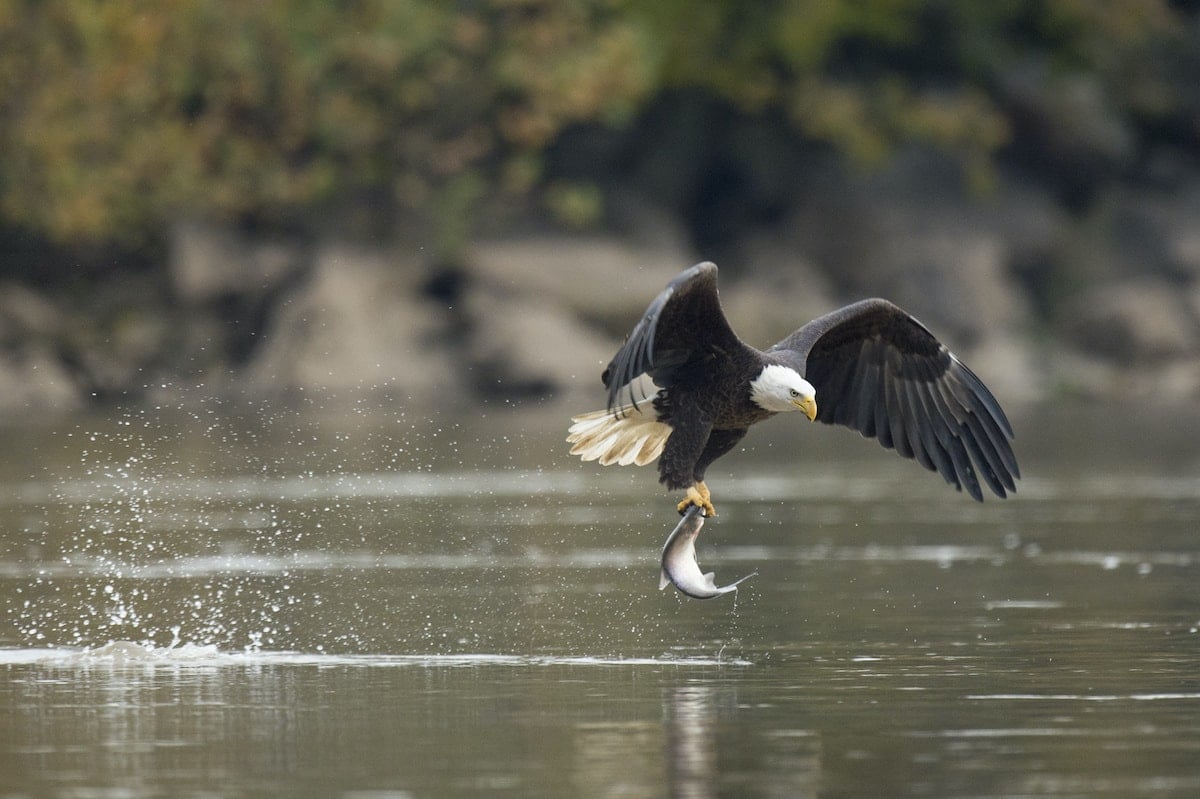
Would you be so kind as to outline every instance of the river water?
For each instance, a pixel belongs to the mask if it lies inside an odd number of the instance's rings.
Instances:
[[[708,474],[719,514],[699,536],[699,560],[723,584],[756,571],[737,593],[701,603],[658,588],[658,551],[678,518],[650,469],[605,469],[567,456],[559,410],[513,409],[430,413],[361,405],[234,406],[208,401],[182,408],[133,410],[0,428],[0,797],[298,796],[303,797],[512,797],[1198,796],[1200,782],[1200,413],[1087,407],[1030,408],[1013,415],[1024,476],[1015,498],[978,504],[856,434],[781,418],[765,423]]]

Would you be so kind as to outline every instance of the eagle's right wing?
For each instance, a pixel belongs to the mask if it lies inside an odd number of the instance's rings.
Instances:
[[[672,280],[651,303],[601,377],[608,390],[608,407],[610,411],[620,408],[622,390],[635,405],[638,401],[631,384],[639,375],[646,374],[660,387],[669,388],[681,381],[698,380],[711,375],[709,367],[719,362],[721,356],[746,347],[732,330],[720,305],[717,288],[717,266],[705,261],[692,267]]]

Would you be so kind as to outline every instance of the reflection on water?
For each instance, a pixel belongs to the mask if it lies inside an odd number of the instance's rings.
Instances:
[[[685,686],[676,688],[670,692],[664,707],[668,730],[669,772],[673,795],[690,799],[708,799],[716,795],[716,746],[714,738],[714,715],[712,707],[713,689],[709,686]]]
[[[669,796],[685,799],[712,799],[719,796],[744,794],[751,789],[765,796],[798,799],[817,797],[821,785],[819,733],[805,730],[782,729],[758,736],[756,743],[764,772],[771,775],[769,780],[759,779],[755,772],[744,772],[729,766],[738,751],[723,751],[721,746],[733,743],[720,734],[724,726],[717,704],[730,692],[710,683],[677,685],[664,692],[664,725],[666,729],[668,780],[656,784],[669,786]],[[735,714],[739,707],[735,706],[724,711]]]
[[[650,719],[620,722],[580,722],[571,733],[574,740],[572,766],[574,795],[593,797],[629,797],[633,799],[651,799],[663,794],[661,786],[669,784],[667,774],[661,725]]]
[[[456,789],[510,790],[521,795],[649,796],[714,797],[754,784],[767,796],[816,796],[819,762],[817,746],[807,733],[785,730],[756,736],[770,775],[728,766],[745,755],[739,742],[724,733],[723,717],[738,712],[722,666],[696,661],[587,661],[583,659],[317,657],[285,654],[227,655],[199,647],[157,652],[126,643],[84,653],[3,652],[12,680],[3,705],[15,713],[0,755],[0,786],[13,790],[43,774],[52,788],[69,789],[83,776],[139,796],[186,789],[216,772],[232,792],[253,792],[259,784],[302,784],[300,777],[324,784],[418,788],[430,767],[458,769]],[[564,770],[540,773],[546,756],[565,755]]]
[[[1200,790],[1200,455],[1177,434],[1179,418],[1123,441],[1095,439],[1097,417],[1057,415],[1041,430],[1018,424],[1025,479],[1011,501],[974,504],[893,455],[831,443],[806,428],[775,426],[758,450],[730,455],[727,473],[709,476],[723,512],[701,534],[705,567],[760,572],[732,601],[695,602],[657,590],[659,549],[677,517],[647,470],[600,470],[564,457],[560,430],[537,427],[519,415],[462,421],[196,411],[0,432],[5,451],[28,454],[0,468],[0,795],[566,796],[1194,796]]]
[[[325,789],[436,791],[511,791],[516,795],[659,796],[672,779],[668,768],[677,756],[677,742],[657,723],[659,682],[666,675],[719,676],[724,666],[702,661],[605,661],[580,658],[428,657],[320,657],[282,654],[232,655],[186,648],[164,652],[123,644],[85,653],[24,655],[6,652],[11,681],[3,693],[9,730],[0,753],[0,786],[11,791],[34,783],[62,791],[88,784],[112,785],[131,795],[175,794],[219,776],[222,790],[252,793],[269,786],[292,786],[281,793],[327,795]],[[713,737],[713,718],[688,718],[687,727]],[[702,777],[716,779],[711,761]]]

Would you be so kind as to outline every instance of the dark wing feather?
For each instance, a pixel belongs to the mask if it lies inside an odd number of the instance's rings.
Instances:
[[[692,267],[673,279],[651,303],[601,377],[609,391],[608,406],[611,411],[621,405],[621,394],[624,389],[630,401],[637,403],[630,383],[642,374],[647,374],[660,387],[669,388],[678,382],[711,373],[705,366],[722,355],[747,348],[733,332],[721,308],[717,290],[717,266],[707,262]]]
[[[981,482],[1000,498],[1013,491],[1020,472],[1010,444],[1014,431],[997,401],[981,380],[915,319],[887,300],[873,299],[858,302],[814,320],[774,346],[769,352],[793,366],[815,387],[819,421],[847,426],[942,475],[947,482],[982,500]]]

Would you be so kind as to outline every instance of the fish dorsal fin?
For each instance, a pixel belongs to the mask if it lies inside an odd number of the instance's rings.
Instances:
[[[703,574],[703,578],[706,584],[710,587],[715,588],[715,571]]]

